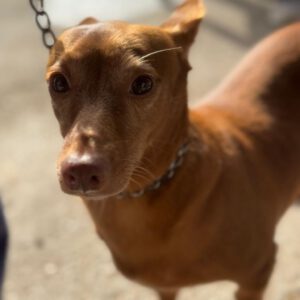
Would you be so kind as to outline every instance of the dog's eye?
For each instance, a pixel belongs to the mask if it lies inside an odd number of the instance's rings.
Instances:
[[[147,75],[142,75],[135,79],[135,80],[132,84],[131,88],[131,92],[136,95],[143,95],[151,91],[153,87],[153,81],[151,77]]]
[[[70,89],[69,86],[68,82],[64,75],[60,74],[56,74],[52,76],[50,80],[50,86],[54,92],[55,91],[57,93],[65,93]]]

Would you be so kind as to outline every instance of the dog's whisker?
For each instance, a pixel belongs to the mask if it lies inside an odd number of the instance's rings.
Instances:
[[[129,182],[131,182],[135,184],[140,188],[138,189],[142,189],[143,188],[141,183],[139,182],[135,179],[131,177],[129,180]]]
[[[149,177],[145,174],[138,172],[134,172],[132,175],[132,177],[136,177],[146,181],[153,182],[151,181],[155,180]]]
[[[141,179],[139,180],[145,181],[149,181],[149,179],[141,174],[137,173],[134,173],[131,177],[132,180]],[[139,188],[140,186],[141,190],[143,186],[144,188],[144,185],[140,184]]]
[[[155,175],[152,172],[147,169],[140,166],[137,166],[134,171],[136,172],[140,172],[140,174],[144,174],[144,175],[149,177],[149,179],[154,180],[156,179]]]
[[[172,51],[182,50],[181,49],[183,48],[181,47],[172,47],[174,48],[170,48],[158,50],[150,53],[143,56],[138,60],[143,61],[147,58],[156,54]]]
[[[133,169],[132,175],[139,172],[140,174],[144,174],[144,176],[147,176],[146,180],[155,180],[156,178],[156,177],[150,170],[146,168],[141,166],[140,163],[144,161],[146,164],[151,165],[152,165],[154,168],[153,163],[149,158],[143,157],[140,162],[133,159],[123,159],[120,161],[130,164]]]

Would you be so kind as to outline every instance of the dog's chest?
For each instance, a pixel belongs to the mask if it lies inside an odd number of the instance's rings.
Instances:
[[[137,258],[142,255],[146,256],[155,253],[163,251],[165,249],[172,238],[174,228],[172,219],[160,212],[157,212],[156,209],[147,208],[141,203],[134,201],[129,205],[117,201],[114,203],[105,204],[94,219],[95,220],[98,232],[108,245],[111,250],[118,255]]]
[[[107,244],[111,252],[117,267],[124,275],[136,281],[149,285],[155,286],[161,284],[165,286],[175,286],[184,282],[186,284],[193,284],[196,277],[199,283],[199,278],[203,278],[203,282],[207,280],[207,274],[202,274],[207,269],[208,263],[203,257],[206,257],[207,248],[203,241],[199,245],[195,238],[195,232],[191,231],[191,226],[172,220],[175,216],[169,211],[163,211],[161,206],[158,208],[159,212],[155,210],[146,209],[140,204],[130,206],[114,204],[111,203],[95,210],[95,207],[91,212],[99,234]],[[198,228],[197,236],[204,235]]]
[[[230,277],[232,272],[241,272],[249,267],[249,257],[261,257],[258,247],[249,247],[249,253],[239,252],[238,260],[236,261],[236,245],[248,245],[249,241],[247,232],[242,234],[232,228],[227,218],[222,217],[223,210],[211,210],[212,215],[207,216],[208,212],[201,218],[198,209],[194,207],[183,214],[179,215],[170,209],[166,209],[163,205],[156,207],[146,207],[140,202],[125,203],[114,201],[99,203],[86,203],[96,224],[97,231],[109,247],[117,267],[124,275],[134,280],[147,285],[154,286],[162,285],[166,287],[182,285],[187,285]],[[230,265],[232,261],[236,264],[234,270]],[[258,242],[262,242],[257,236]]]

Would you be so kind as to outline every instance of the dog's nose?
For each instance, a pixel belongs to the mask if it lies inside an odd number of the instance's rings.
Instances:
[[[100,188],[101,184],[101,166],[98,160],[92,156],[88,155],[84,155],[80,156],[71,156],[64,161],[61,166],[61,178],[65,186],[71,191],[76,191],[87,192],[96,191]]]

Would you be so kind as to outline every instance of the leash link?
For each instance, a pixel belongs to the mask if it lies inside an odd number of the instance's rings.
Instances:
[[[42,34],[42,39],[44,46],[50,50],[54,44],[56,40],[56,37],[52,29],[50,18],[48,14],[44,9],[44,0],[29,0],[29,3],[31,7],[35,13],[35,19],[36,23]]]

